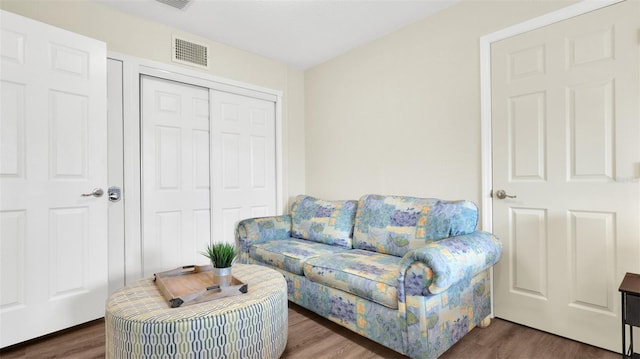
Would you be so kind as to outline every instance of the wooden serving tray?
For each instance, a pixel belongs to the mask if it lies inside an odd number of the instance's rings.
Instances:
[[[222,287],[213,274],[212,265],[199,266],[197,265],[190,265],[167,271],[154,274],[154,281],[163,295],[168,301],[171,308],[208,301],[215,299],[247,293],[249,286],[232,276],[230,284]]]

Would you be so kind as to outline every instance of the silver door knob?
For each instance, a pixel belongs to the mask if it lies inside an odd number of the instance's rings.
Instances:
[[[498,199],[513,198],[517,198],[517,196],[515,195],[509,195],[503,190],[499,190],[495,192],[495,194]]]
[[[121,188],[114,186],[108,188],[108,193],[109,201],[114,202],[118,202],[121,198]]]
[[[101,197],[104,193],[104,191],[100,188],[96,188],[90,193],[85,193],[81,194],[81,196],[86,197],[92,196],[95,197]]]

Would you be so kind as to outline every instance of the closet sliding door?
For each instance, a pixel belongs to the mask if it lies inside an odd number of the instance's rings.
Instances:
[[[245,218],[276,214],[275,102],[149,76],[141,76],[141,162],[142,272],[144,276],[190,264],[206,264],[206,259],[200,254],[209,242],[223,242],[234,243],[234,231],[237,222]]]
[[[212,126],[211,132],[212,144],[212,188],[211,197],[213,225],[212,230],[212,240],[233,243],[235,226],[238,221],[246,218],[276,215],[275,102],[215,90],[211,90],[210,95]]]
[[[202,262],[199,254],[209,242],[210,234],[209,113],[209,89],[158,78],[141,76],[141,133],[142,229],[143,275],[147,276],[178,267]]]

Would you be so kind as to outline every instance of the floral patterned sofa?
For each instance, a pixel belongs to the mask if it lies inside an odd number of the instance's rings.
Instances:
[[[491,306],[489,270],[501,257],[501,242],[492,234],[476,230],[478,215],[477,207],[471,202],[395,196],[365,195],[358,201],[326,201],[307,196],[297,196],[288,215],[241,220],[236,229],[236,243],[241,251],[240,260],[244,263],[265,265],[279,270],[287,280],[289,300],[315,312],[353,331],[403,354],[416,358],[436,358],[481,322],[488,326]]]

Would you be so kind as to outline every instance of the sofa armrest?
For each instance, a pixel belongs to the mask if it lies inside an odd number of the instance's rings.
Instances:
[[[239,255],[241,263],[247,263],[250,245],[273,240],[288,238],[291,236],[291,215],[282,215],[280,216],[275,216],[246,219],[239,222],[236,228],[235,234],[236,246],[239,251]]]
[[[436,294],[444,292],[453,284],[465,278],[469,278],[495,264],[501,258],[502,244],[492,233],[477,231],[469,234],[446,238],[409,251],[400,261],[399,294],[404,301],[405,291],[405,279],[408,269],[416,262],[424,263],[426,267],[425,275],[432,276],[428,288],[429,293]]]

